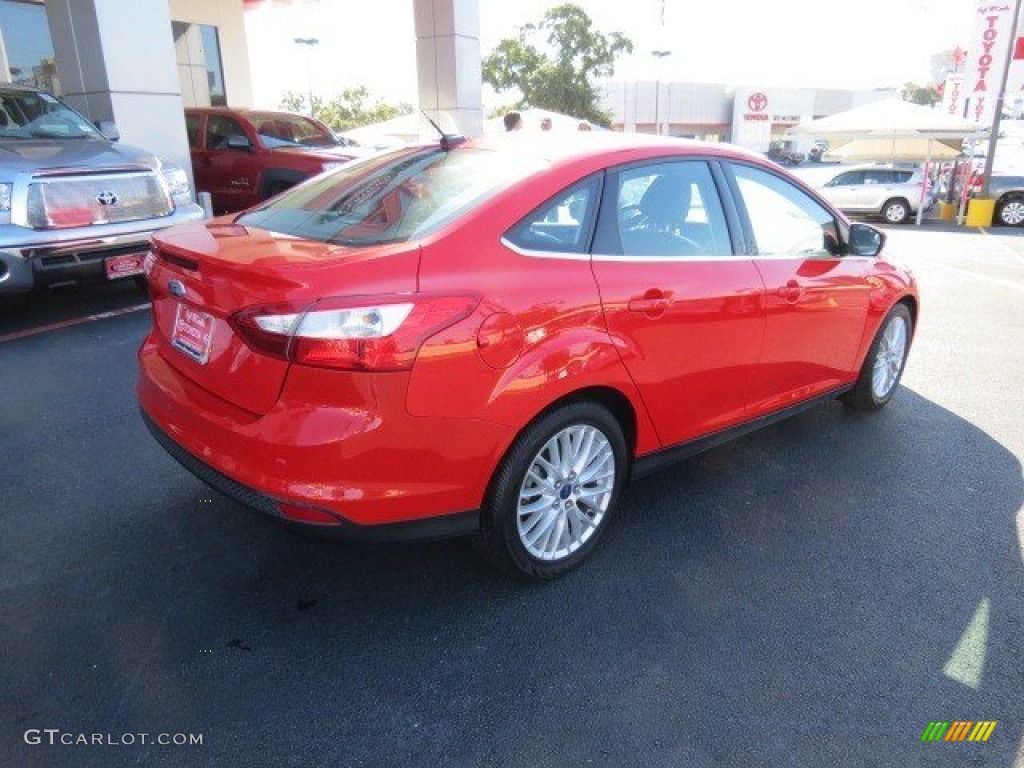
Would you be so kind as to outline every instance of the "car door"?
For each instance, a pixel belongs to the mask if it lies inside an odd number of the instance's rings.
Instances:
[[[864,171],[848,171],[838,175],[826,185],[822,191],[824,196],[834,205],[841,210],[860,210],[862,205],[859,196],[864,180]]]
[[[872,169],[863,172],[864,181],[857,194],[857,208],[861,210],[878,211],[887,199],[893,195],[894,185],[894,180],[892,171],[884,169]]]
[[[204,146],[200,162],[204,166],[202,174],[206,187],[197,190],[211,192],[214,210],[219,214],[241,210],[258,202],[258,188],[260,172],[260,164],[256,154],[255,136],[250,134],[240,121],[228,115],[218,114],[207,114]]]
[[[791,181],[764,168],[738,162],[728,164],[748,242],[753,245],[754,262],[764,282],[766,319],[764,344],[755,379],[750,413],[756,416],[832,390],[850,379],[865,326],[871,287],[868,276],[869,259],[841,254],[839,227],[832,212]]]
[[[750,257],[736,253],[743,250],[736,213],[723,204],[719,191],[724,180],[705,159],[685,159],[637,164],[608,172],[592,255],[593,271],[599,287],[607,327],[627,369],[638,388],[664,445],[675,444],[742,422],[751,392],[751,372],[759,357],[764,327],[761,278]]]

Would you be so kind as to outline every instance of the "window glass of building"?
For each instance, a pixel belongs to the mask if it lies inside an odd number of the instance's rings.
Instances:
[[[183,100],[186,107],[227,106],[218,31],[214,26],[173,21],[172,26],[179,77],[181,83]]]
[[[9,70],[6,77],[0,75],[0,83],[9,80],[15,84],[36,87],[62,96],[62,88],[57,74],[53,47],[44,6],[40,4],[20,2],[13,0],[0,0],[0,48],[6,51]]]

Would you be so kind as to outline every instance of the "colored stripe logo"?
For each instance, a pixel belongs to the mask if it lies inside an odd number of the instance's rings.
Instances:
[[[959,742],[967,741],[976,742],[984,742],[988,740],[997,725],[997,721],[933,721],[928,724],[921,737],[922,742],[952,741]]]

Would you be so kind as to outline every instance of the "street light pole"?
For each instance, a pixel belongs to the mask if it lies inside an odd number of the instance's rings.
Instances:
[[[655,106],[655,135],[661,135],[660,116],[660,86],[661,62],[664,57],[671,55],[671,50],[655,50],[650,53],[657,59]]]
[[[319,38],[294,38],[294,42],[299,45],[307,46],[307,78],[309,105],[309,113],[310,117],[314,117],[313,93],[312,80],[312,70],[311,61],[313,48],[320,43]]]

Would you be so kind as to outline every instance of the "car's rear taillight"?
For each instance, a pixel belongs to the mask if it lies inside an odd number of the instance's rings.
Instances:
[[[395,371],[410,369],[422,343],[431,336],[470,315],[481,299],[476,294],[397,294],[387,296],[323,299],[309,305],[290,303],[252,307],[236,313],[231,319],[232,326],[253,350],[303,365],[351,370]]]

